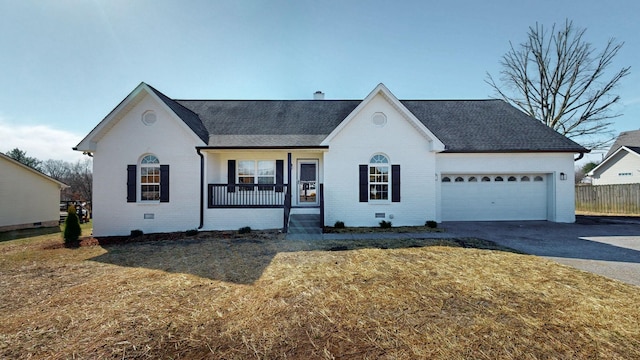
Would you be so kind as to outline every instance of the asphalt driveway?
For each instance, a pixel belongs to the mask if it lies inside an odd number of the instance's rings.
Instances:
[[[605,276],[635,285],[640,286],[640,217],[610,217],[578,216],[576,223],[570,224],[556,223],[543,221],[503,222],[445,222],[441,224],[449,236],[474,237],[493,241],[499,244],[531,254],[545,257],[566,265]]]

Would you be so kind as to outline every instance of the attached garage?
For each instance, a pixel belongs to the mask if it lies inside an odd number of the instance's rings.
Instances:
[[[547,220],[550,197],[550,184],[552,176],[545,174],[443,174],[441,178],[442,221],[494,221],[525,220]]]

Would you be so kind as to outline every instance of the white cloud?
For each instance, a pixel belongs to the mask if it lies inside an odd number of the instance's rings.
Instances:
[[[80,152],[71,150],[75,146],[82,140],[83,136],[66,131],[53,128],[46,125],[14,125],[0,118],[0,152],[5,153],[15,148],[25,151],[27,155],[44,161],[49,159],[62,160],[70,162],[74,162],[87,157]]]

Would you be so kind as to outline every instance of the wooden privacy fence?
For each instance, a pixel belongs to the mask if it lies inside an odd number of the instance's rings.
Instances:
[[[618,184],[616,185],[578,186],[575,189],[576,211],[580,211],[600,213],[623,214],[640,214],[640,184]]]

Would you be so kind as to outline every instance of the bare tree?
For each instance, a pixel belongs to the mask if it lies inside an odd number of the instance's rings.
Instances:
[[[71,164],[62,160],[49,159],[41,163],[42,172],[47,175],[59,181],[64,182],[69,176],[71,169]]]
[[[603,147],[613,139],[610,120],[622,114],[612,112],[612,106],[620,101],[620,97],[611,93],[621,79],[630,73],[630,67],[624,67],[610,77],[606,78],[608,68],[624,43],[616,43],[614,39],[609,39],[603,51],[596,53],[591,44],[583,39],[586,29],[576,29],[568,19],[562,28],[557,30],[553,25],[549,34],[542,25],[530,26],[526,42],[516,48],[510,43],[511,49],[502,57],[500,79],[502,86],[498,85],[491,75],[487,74],[487,82],[496,92],[503,99],[562,134],[590,149]]]
[[[66,180],[66,184],[69,185],[72,192],[72,199],[77,200],[92,201],[92,162],[89,158],[83,160],[79,160],[75,163],[71,164],[69,175]]]

